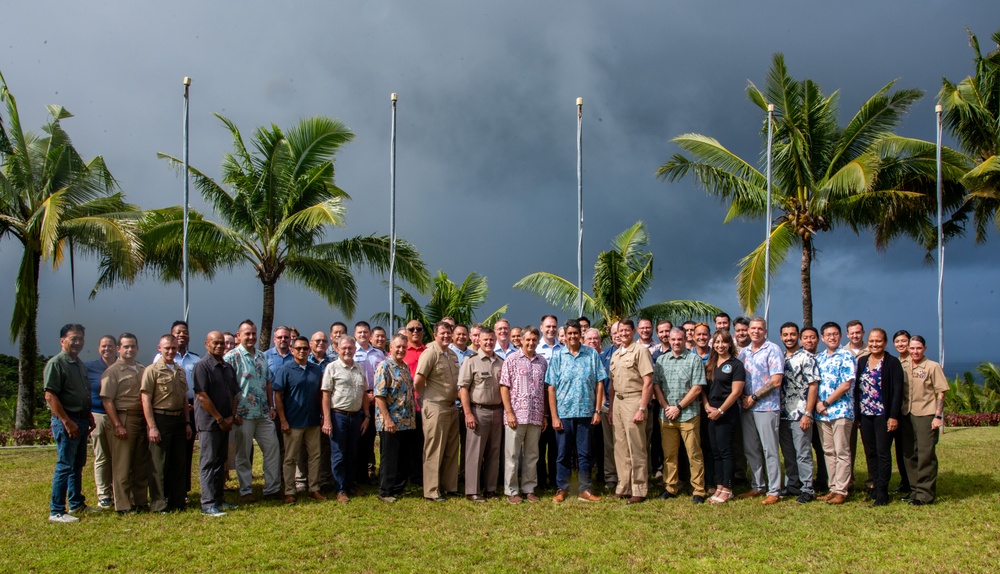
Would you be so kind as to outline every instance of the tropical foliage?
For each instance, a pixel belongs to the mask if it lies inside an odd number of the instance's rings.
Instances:
[[[857,233],[863,230],[873,232],[876,247],[883,248],[895,238],[906,234],[928,247],[937,235],[930,216],[936,212],[935,143],[895,136],[892,132],[910,106],[923,95],[917,89],[894,90],[892,81],[871,96],[844,127],[839,125],[838,91],[826,96],[813,80],[794,80],[789,74],[782,54],[776,54],[762,90],[751,82],[746,92],[751,102],[766,114],[769,104],[774,104],[772,202],[775,213],[770,229],[770,267],[766,273],[774,274],[796,246],[801,248],[800,274],[804,325],[813,324],[811,267],[816,255],[816,237],[842,224]],[[689,155],[677,154],[659,168],[658,177],[673,182],[690,176],[708,193],[730,203],[725,223],[735,218],[760,219],[767,214],[767,177],[759,168],[728,150],[715,138],[698,134],[684,134],[672,139]],[[742,259],[736,280],[740,304],[752,314],[763,298],[765,270],[765,240]],[[958,181],[968,166],[962,154],[944,149],[945,207],[952,213],[962,206],[964,193]],[[956,216],[945,231],[950,235],[962,232],[962,219]],[[768,127],[766,118],[761,132],[766,136]]]
[[[584,292],[583,314],[596,318],[595,325],[599,327],[610,326],[613,322],[626,318],[648,318],[653,320],[668,319],[676,323],[693,318],[710,318],[720,311],[717,307],[699,301],[687,300],[674,300],[642,306],[643,300],[653,281],[653,254],[644,249],[648,244],[648,236],[645,224],[640,220],[612,240],[612,249],[599,253],[595,266],[591,293]],[[550,272],[536,272],[525,277],[514,284],[514,288],[526,290],[539,296],[550,304],[572,312],[578,312],[578,287],[572,282]]]
[[[18,430],[32,427],[36,401],[35,382],[39,368],[37,331],[38,291],[41,262],[46,262],[57,270],[68,258],[72,269],[75,253],[99,257],[102,273],[128,280],[134,277],[141,267],[143,256],[137,231],[138,209],[126,202],[104,160],[99,156],[87,161],[80,156],[61,123],[73,115],[58,105],[47,106],[50,117],[39,134],[23,130],[16,101],[0,73],[0,96],[6,107],[6,125],[0,120],[0,240],[10,237],[17,239],[23,247],[19,271],[14,278],[15,292],[10,329],[10,338],[19,340],[19,373],[16,421]]]
[[[433,286],[428,303],[422,306],[418,301],[417,297],[400,287],[396,287],[404,312],[403,316],[396,316],[391,324],[402,325],[413,320],[419,320],[424,328],[425,343],[432,338],[433,326],[444,317],[452,317],[457,324],[470,325],[476,321],[477,310],[485,303],[489,293],[486,277],[471,272],[460,285],[455,284],[441,269],[438,273],[433,279]],[[508,305],[504,305],[480,321],[490,327],[507,311]],[[390,324],[387,312],[376,313],[372,318],[373,322]]]
[[[984,362],[977,366],[976,370],[983,380],[982,385],[977,381],[973,373],[966,372],[961,376],[957,376],[950,386],[950,390],[945,394],[945,410],[949,413],[967,414],[1000,412],[1000,366],[994,363]]]
[[[985,241],[990,223],[1000,224],[1000,219],[997,215],[1000,210],[1000,29],[992,34],[992,40],[998,47],[986,55],[982,55],[977,37],[969,31],[970,43],[974,53],[974,73],[956,84],[946,79],[942,80],[942,88],[938,96],[943,108],[943,120],[948,130],[958,141],[962,149],[968,154],[975,166],[961,179],[969,193],[970,206],[973,210],[977,241]]]
[[[389,270],[391,240],[386,236],[357,236],[333,242],[323,242],[328,226],[345,227],[347,194],[334,184],[334,157],[341,147],[353,139],[353,133],[339,121],[323,117],[308,117],[286,131],[275,125],[257,127],[248,146],[234,122],[216,114],[232,135],[234,151],[223,156],[221,184],[193,167],[188,168],[199,191],[221,220],[217,222],[198,217],[191,220],[189,244],[194,257],[191,271],[209,274],[220,268],[231,268],[245,264],[252,266],[263,288],[263,304],[259,346],[265,350],[270,344],[275,302],[275,285],[283,276],[310,289],[350,317],[358,302],[354,270],[364,267],[377,274]],[[143,237],[150,249],[147,259],[150,268],[167,281],[181,276],[180,251],[180,216],[176,211],[164,210],[147,217],[143,224]],[[414,246],[397,239],[395,269],[400,278],[423,290],[428,286],[428,274]],[[182,165],[178,158],[160,153],[174,166]]]

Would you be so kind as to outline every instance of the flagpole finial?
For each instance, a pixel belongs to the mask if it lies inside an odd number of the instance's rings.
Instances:
[[[582,106],[583,104],[583,99],[582,97],[578,97],[576,100],[576,105],[578,106]]]
[[[937,104],[935,107],[935,112],[939,113],[943,111],[943,107],[941,104]]]
[[[183,85],[186,86],[190,86],[191,84],[191,78],[186,76],[183,79]]]
[[[398,98],[398,97],[397,93],[391,93],[391,94],[390,98],[392,102],[396,102]]]
[[[768,104],[767,107],[768,112],[774,112],[775,108],[775,105],[773,104]]]

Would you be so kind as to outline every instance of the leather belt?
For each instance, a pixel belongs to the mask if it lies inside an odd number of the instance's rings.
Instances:
[[[502,403],[494,405],[483,404],[477,403],[471,403],[476,407],[486,409],[494,410],[503,408]]]
[[[154,408],[153,411],[156,414],[171,416],[178,416],[184,413],[183,409],[175,410],[158,409]]]
[[[348,416],[352,416],[360,413],[361,411],[360,409],[355,411],[348,411],[340,409],[334,408],[330,409],[335,413]]]

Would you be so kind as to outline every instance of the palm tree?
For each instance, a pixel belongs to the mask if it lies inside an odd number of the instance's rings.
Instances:
[[[957,140],[976,166],[963,177],[963,183],[968,189],[971,206],[973,210],[977,241],[985,241],[990,222],[1000,225],[1000,219],[997,215],[1000,210],[1000,30],[993,33],[992,39],[999,47],[983,57],[976,35],[967,30],[974,53],[975,74],[967,77],[957,84],[943,78],[938,98],[943,107],[943,119],[949,131]]]
[[[404,324],[413,320],[419,320],[424,328],[425,343],[432,338],[433,326],[444,317],[453,317],[458,325],[470,325],[475,321],[476,311],[486,301],[488,294],[487,278],[476,273],[470,273],[460,285],[456,285],[443,271],[439,270],[438,274],[433,280],[433,286],[428,303],[422,307],[415,296],[400,287],[396,287],[406,315],[395,317],[394,324]],[[491,326],[506,313],[508,306],[504,305],[481,321],[484,325]],[[389,323],[388,313],[380,312],[372,316],[372,321]]]
[[[6,105],[8,129],[0,119],[0,240],[9,236],[17,239],[23,246],[19,271],[15,279],[15,297],[10,328],[10,338],[19,340],[18,398],[15,419],[16,429],[32,428],[36,403],[35,382],[38,366],[37,320],[39,302],[38,289],[41,261],[47,261],[55,270],[69,257],[72,268],[75,251],[100,257],[102,271],[126,279],[133,277],[141,266],[142,254],[136,232],[137,208],[126,203],[102,157],[83,161],[60,122],[73,116],[66,109],[56,105],[46,106],[51,117],[43,127],[44,135],[23,131],[15,98],[0,73],[0,97]]]
[[[763,91],[751,82],[747,90],[748,98],[765,113],[769,103],[775,104],[772,199],[777,214],[770,227],[771,256],[769,274],[775,273],[795,245],[801,247],[801,282],[804,325],[813,324],[811,273],[817,235],[840,225],[873,232],[877,248],[884,249],[892,239],[905,234],[929,247],[936,232],[929,219],[935,212],[935,144],[891,134],[909,107],[923,94],[917,90],[892,90],[892,81],[868,99],[845,127],[838,125],[838,92],[826,96],[812,80],[797,81],[789,76],[782,54],[776,54]],[[738,157],[713,138],[698,134],[685,134],[672,139],[694,159],[678,153],[660,167],[656,175],[672,182],[690,175],[707,192],[731,203],[725,221],[737,218],[760,218],[766,215],[766,176],[749,162]],[[741,260],[737,283],[740,304],[752,314],[763,297],[765,246],[764,242]],[[945,149],[942,156],[946,180],[945,206],[953,211],[963,204],[961,187],[957,182],[967,165],[960,153]],[[956,217],[945,231],[952,235],[962,232],[961,219]],[[761,133],[768,132],[766,119]]]
[[[642,249],[648,245],[648,236],[645,224],[640,220],[613,239],[611,251],[603,251],[598,255],[594,270],[592,294],[584,293],[584,314],[596,318],[595,326],[606,328],[616,321],[626,318],[648,318],[654,321],[668,319],[675,323],[694,318],[710,318],[722,310],[709,304],[691,300],[677,300],[662,302],[642,307],[642,301],[653,281],[653,254]],[[566,310],[578,310],[578,287],[571,281],[549,272],[536,272],[525,277],[515,283],[512,287],[529,291],[541,297],[550,304]]]
[[[322,243],[328,225],[344,227],[348,195],[334,184],[334,154],[355,136],[342,122],[321,116],[303,119],[295,126],[284,131],[275,125],[255,129],[249,150],[235,124],[223,116],[216,114],[233,135],[234,151],[222,157],[222,183],[231,187],[229,191],[199,170],[189,167],[197,188],[222,221],[216,222],[198,217],[191,218],[189,244],[195,260],[193,272],[212,273],[218,268],[250,264],[263,287],[263,305],[259,345],[265,350],[270,344],[274,313],[276,283],[285,276],[323,296],[329,304],[352,317],[358,298],[353,268],[365,267],[377,274],[389,270],[391,240],[386,236],[360,236]],[[147,265],[165,280],[180,277],[180,220],[178,211],[162,210],[144,219],[143,236],[150,248]],[[428,274],[415,247],[404,241],[396,240],[396,271],[400,277],[422,290],[428,285]],[[174,166],[183,165],[176,157],[161,153]]]

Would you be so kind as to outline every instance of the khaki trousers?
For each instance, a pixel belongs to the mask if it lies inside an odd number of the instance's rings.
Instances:
[[[620,495],[628,494],[639,497],[646,497],[648,490],[648,463],[649,459],[646,441],[646,422],[633,423],[632,419],[638,410],[641,400],[641,393],[637,393],[615,400],[613,408],[615,443],[614,450],[616,471],[619,481],[616,493]]]
[[[495,492],[498,479],[501,454],[501,438],[503,430],[503,422],[504,412],[503,408],[491,408],[474,405],[472,406],[477,422],[476,429],[467,431],[465,458],[465,490],[467,495],[480,494],[480,481],[484,484],[484,490],[488,492]]]
[[[460,442],[458,412],[452,404],[441,404],[424,401],[422,412],[424,440],[423,477],[423,494],[425,498],[437,498],[446,492],[458,492],[458,469]]]
[[[320,488],[319,474],[320,450],[320,441],[321,431],[319,426],[313,426],[302,428],[292,428],[284,435],[285,454],[283,462],[284,491],[286,495],[295,495],[296,490],[295,483],[295,472],[300,453],[303,449],[307,452],[308,462],[308,488],[310,492],[318,492]]]
[[[693,495],[705,497],[706,493],[704,481],[704,463],[701,442],[700,416],[696,416],[686,422],[660,421],[660,434],[664,457],[664,477],[665,489],[669,492],[676,495],[679,490],[678,466],[679,454],[679,443],[683,441],[690,465],[690,483],[692,487]]]
[[[109,418],[106,414],[98,413],[93,413],[95,421],[95,427],[91,435],[94,442],[94,468],[95,482],[98,500],[113,499],[113,485],[111,457],[111,441],[115,440],[114,431]]]
[[[141,411],[130,412],[118,410],[117,415],[127,432],[127,438],[121,439],[115,436],[111,439],[111,456],[115,505],[116,511],[125,511],[148,504],[148,488],[150,457],[144,417]]]
[[[850,450],[850,438],[853,420],[842,418],[831,421],[816,421],[820,428],[825,460],[827,467],[830,491],[837,494],[848,495],[852,474]]]

